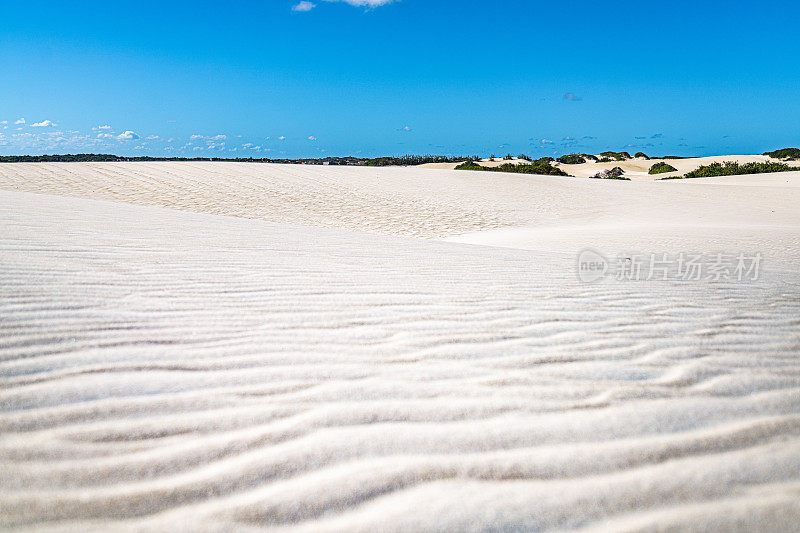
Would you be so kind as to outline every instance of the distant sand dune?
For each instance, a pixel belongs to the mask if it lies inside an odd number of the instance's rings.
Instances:
[[[716,181],[636,183],[406,169],[348,169],[235,164],[0,165],[0,243],[0,527],[66,530],[221,530],[259,528],[300,531],[692,528],[793,531],[800,516],[800,213],[800,174],[723,178]],[[611,254],[623,246],[663,246],[654,252],[697,246],[761,247],[767,256],[762,278],[751,282],[578,282],[573,251],[586,241]],[[486,241],[506,248],[414,239],[409,236]]]

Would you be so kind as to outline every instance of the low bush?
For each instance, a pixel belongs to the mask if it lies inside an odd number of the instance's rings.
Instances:
[[[602,152],[599,155],[608,160],[621,161],[628,159],[631,159],[631,155],[627,152],[619,152],[608,151]]]
[[[455,170],[485,170],[487,167],[480,166],[470,159],[460,164],[455,167]]]
[[[642,152],[638,152],[633,156],[636,158],[643,158],[648,160],[651,158]]]
[[[662,173],[671,172],[677,171],[677,169],[671,165],[662,161],[651,166],[648,173],[649,174],[653,175]]]
[[[769,152],[765,152],[763,155],[771,157],[778,159],[786,159],[795,160],[800,159],[800,148],[785,148]]]
[[[557,157],[557,161],[564,164],[581,164],[586,162],[586,159],[579,154],[567,154],[569,155],[564,155],[558,158]]]

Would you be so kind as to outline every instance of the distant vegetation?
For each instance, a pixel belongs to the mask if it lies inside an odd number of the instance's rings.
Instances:
[[[330,165],[360,165],[365,163],[365,159],[353,157],[337,157],[294,159],[244,158],[197,157],[193,158],[177,157],[160,157],[142,156],[126,157],[109,154],[66,154],[60,155],[47,155],[0,156],[0,163],[41,162],[176,162],[201,162],[205,161],[222,162],[284,163]]]
[[[427,163],[443,163],[459,162],[471,159],[470,157],[456,157],[427,155],[421,156],[408,155],[400,157],[359,158],[350,156],[344,157],[309,158],[287,159],[198,157],[193,158],[177,157],[158,157],[144,156],[126,157],[109,154],[68,154],[58,155],[47,155],[0,156],[0,163],[41,162],[159,162],[164,161],[199,162],[203,161],[224,162],[284,163],[291,164],[371,166],[406,166],[419,165]]]
[[[677,169],[671,165],[667,163],[663,162],[659,162],[651,166],[648,173],[652,175],[657,174],[677,171]]]
[[[419,156],[409,155],[398,157],[379,157],[366,160],[363,164],[366,166],[413,166],[430,163],[449,163],[466,161],[472,159],[469,157],[454,157],[427,155]]]
[[[146,157],[130,158],[125,158],[109,154],[73,154],[57,155],[43,155],[33,156],[29,155],[13,156],[0,156],[0,162],[7,162],[11,163],[22,162],[109,162],[135,160],[166,160],[162,158],[150,158]]]
[[[544,175],[549,175],[570,176],[567,173],[551,165],[552,158],[543,158],[531,162],[530,164],[520,164],[506,163],[496,167],[485,167],[477,164],[473,161],[467,161],[455,167],[458,170],[489,171]]]
[[[769,152],[765,152],[763,155],[771,157],[778,159],[788,159],[795,160],[800,159],[800,148],[785,148]]]
[[[650,159],[650,157],[646,154],[642,152],[637,152],[634,156],[635,158],[639,158]]]
[[[783,163],[776,163],[768,162],[764,163],[754,162],[741,164],[734,162],[726,162],[722,163],[714,163],[707,165],[701,166],[697,169],[679,177],[667,177],[662,179],[666,180],[671,179],[698,178],[720,176],[752,174],[792,171],[800,170],[798,167],[791,167]]]
[[[558,158],[557,157],[557,161],[564,164],[581,164],[586,162],[586,159],[580,154],[570,154],[568,155],[564,155]]]

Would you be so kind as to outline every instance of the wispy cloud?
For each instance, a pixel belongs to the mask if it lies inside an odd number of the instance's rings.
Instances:
[[[571,101],[580,101],[583,99],[573,93],[567,93],[564,95],[564,99]]]
[[[309,136],[308,139],[310,141],[316,141],[318,140],[317,137],[313,136]]]
[[[653,134],[650,138],[652,139],[656,139],[663,138],[663,134],[661,133],[655,133],[657,134]]]
[[[278,139],[279,140],[283,141],[284,139],[285,141],[286,137],[282,135],[283,136],[279,136]]]
[[[299,12],[308,12],[312,10],[317,5],[309,1],[303,0],[297,4],[292,7],[292,11]]]
[[[394,0],[325,0],[331,2],[340,2],[348,4],[352,6],[373,8],[393,3]]]
[[[553,144],[553,141],[548,139],[541,139],[541,144]]]
[[[110,130],[112,129],[110,125],[104,125],[100,126],[97,126],[91,129],[96,130]]]
[[[23,124],[27,123],[26,122],[25,118],[20,118],[13,123],[16,125]]]

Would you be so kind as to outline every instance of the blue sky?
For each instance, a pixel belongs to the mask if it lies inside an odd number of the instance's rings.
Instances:
[[[275,0],[216,2],[4,1],[0,1],[0,154],[100,152],[127,155],[309,157],[418,153],[546,155],[611,149],[663,154],[751,153],[800,144],[800,6],[794,2],[752,2],[690,1],[659,2],[360,0]]]

